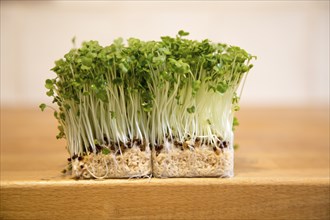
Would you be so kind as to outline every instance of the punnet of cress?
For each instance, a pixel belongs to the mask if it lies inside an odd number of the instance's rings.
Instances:
[[[158,41],[145,41],[130,37],[125,43],[120,37],[108,46],[102,46],[96,41],[83,42],[80,48],[75,47],[57,61],[52,69],[57,76],[46,80],[47,95],[52,98],[52,105],[41,104],[39,108],[51,107],[58,122],[59,132],[56,138],[66,138],[69,157],[68,168],[75,177],[94,178],[138,177],[153,174],[160,177],[195,176],[233,176],[233,129],[238,123],[233,113],[239,109],[239,101],[246,77],[253,65],[249,63],[255,57],[238,47],[206,40],[199,41],[187,39],[188,33],[181,30],[175,37],[165,36]]]

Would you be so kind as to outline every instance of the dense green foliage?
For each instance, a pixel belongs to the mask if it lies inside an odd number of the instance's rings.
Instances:
[[[176,37],[165,36],[159,41],[143,41],[133,38],[128,39],[126,46],[121,38],[117,39],[110,46],[102,47],[95,41],[84,42],[80,48],[74,48],[61,59],[55,62],[53,70],[57,76],[53,79],[46,79],[47,95],[53,98],[53,103],[58,104],[58,110],[53,113],[59,123],[59,131],[58,138],[66,137],[68,144],[68,149],[71,155],[85,152],[96,151],[96,144],[106,144],[110,141],[124,143],[137,137],[145,142],[153,144],[161,142],[166,136],[175,137],[181,140],[188,135],[193,138],[202,137],[213,143],[219,136],[225,139],[229,139],[233,124],[238,124],[233,119],[233,112],[238,109],[239,97],[236,92],[240,83],[246,74],[253,66],[248,62],[255,57],[238,47],[219,43],[213,43],[208,40],[198,41],[185,39],[188,33],[180,30]],[[44,109],[47,105],[41,103],[40,108]]]

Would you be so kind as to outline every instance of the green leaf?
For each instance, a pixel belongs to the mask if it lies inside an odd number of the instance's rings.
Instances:
[[[93,63],[93,59],[89,57],[83,57],[81,58],[82,64],[83,66],[87,67],[91,67],[92,63]]]
[[[179,36],[188,36],[189,34],[189,32],[186,32],[182,30],[181,29],[178,33]]]
[[[59,118],[64,121],[65,121],[65,114],[62,112],[59,113]]]
[[[59,133],[56,137],[56,139],[61,139],[65,137],[65,134],[63,133]]]
[[[57,119],[59,119],[58,112],[56,111],[54,111],[54,117]]]
[[[233,108],[234,111],[239,111],[240,110],[240,106],[239,105],[235,105]]]
[[[233,132],[235,129],[239,124],[239,122],[237,118],[235,117],[234,116],[233,123],[233,130],[232,128]]]
[[[114,45],[118,46],[122,46],[123,42],[123,38],[118,38],[113,41],[114,43]]]
[[[83,94],[83,96],[87,96],[91,94],[90,93],[89,91],[84,91]]]
[[[221,93],[225,93],[227,91],[228,87],[228,85],[226,83],[222,82],[218,84],[216,90],[217,88],[217,91]]]
[[[54,88],[53,81],[51,79],[47,79],[45,82],[45,87],[48,89],[53,89]]]
[[[234,117],[233,124],[233,126],[238,126],[239,124],[237,117]]]
[[[116,78],[112,80],[113,83],[117,85],[119,85],[123,83],[123,79],[119,78]]]
[[[187,112],[190,113],[190,114],[195,112],[195,106],[190,106],[192,107],[187,108]]]
[[[76,41],[76,36],[74,36],[71,40],[72,44],[75,45]]]
[[[54,95],[54,91],[52,89],[50,90],[47,92],[46,91],[47,96],[53,96]]]
[[[59,125],[58,128],[59,132],[57,136],[55,137],[58,139],[64,138],[65,136],[64,129],[62,125]]]
[[[142,107],[144,112],[151,112],[152,110],[152,104],[149,100],[149,102],[144,102],[142,103]]]
[[[72,107],[68,104],[64,104],[64,107],[68,112],[71,108]]]
[[[111,119],[114,119],[116,116],[114,111],[110,111]]]
[[[81,67],[82,70],[90,70],[92,68],[84,65],[83,65]]]
[[[232,104],[238,105],[240,98],[237,96],[236,92],[235,92],[232,99]]]
[[[119,66],[120,70],[125,73],[129,72],[128,71],[128,70],[124,64],[122,63],[120,63]]]
[[[94,84],[93,83],[90,87],[92,90],[93,91],[97,92],[98,90],[97,86]]]
[[[96,145],[100,145],[99,141],[96,139],[94,139],[94,144]]]
[[[64,132],[64,129],[62,125],[60,125],[59,124],[58,129],[60,132]]]
[[[192,95],[195,96],[200,88],[201,86],[201,81],[199,80],[195,80],[194,82],[193,80],[192,91]]]
[[[218,64],[216,64],[213,68],[214,71],[216,72],[220,72],[222,68],[222,66],[219,62]]]
[[[44,111],[46,107],[46,104],[43,103],[39,105],[39,108],[42,110],[40,111]]]
[[[108,148],[102,148],[102,154],[107,155],[111,152],[110,151]]]

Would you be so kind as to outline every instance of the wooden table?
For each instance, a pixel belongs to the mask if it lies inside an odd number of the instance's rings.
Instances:
[[[241,124],[236,133],[236,141],[240,146],[235,155],[235,177],[230,179],[207,178],[175,179],[158,179],[87,181],[77,181],[62,176],[60,172],[66,164],[67,154],[65,148],[65,142],[56,140],[56,123],[51,111],[41,112],[37,109],[1,109],[1,219],[64,219],[68,218],[81,219],[326,219],[330,219],[329,184],[329,108],[247,108],[243,107],[238,115]]]

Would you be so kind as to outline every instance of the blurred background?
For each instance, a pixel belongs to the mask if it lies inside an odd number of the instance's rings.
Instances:
[[[166,2],[158,1],[124,1],[120,2],[110,1],[95,2],[83,1],[1,1],[1,107],[30,106],[36,107],[40,102],[51,102],[45,94],[44,80],[55,76],[50,70],[53,66],[54,62],[70,50],[72,37],[76,36],[78,45],[84,40],[98,40],[102,46],[109,44],[118,37],[124,38],[135,37],[147,40],[158,40],[160,36],[168,35],[175,36],[180,29],[190,32],[189,38],[196,39],[202,39],[207,38],[215,42],[221,42],[239,46],[258,57],[245,85],[241,104],[253,106],[327,106],[329,98],[329,1],[235,1],[231,2],[221,1],[191,1],[170,1]]]

